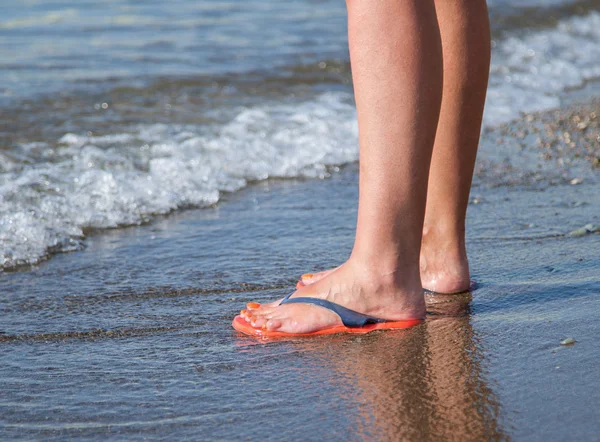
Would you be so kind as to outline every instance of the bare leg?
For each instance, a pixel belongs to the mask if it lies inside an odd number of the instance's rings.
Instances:
[[[444,67],[443,98],[430,171],[426,213],[421,254],[421,279],[425,288],[442,293],[451,293],[466,290],[470,284],[469,268],[465,245],[465,220],[473,171],[479,140],[490,62],[490,34],[486,0],[458,0],[454,1],[434,0],[442,39]],[[306,286],[328,275],[332,270],[302,275],[301,280]]]
[[[298,290],[294,296],[324,298],[360,312],[392,321],[424,317],[425,307],[419,265],[429,169],[442,96],[442,53],[440,35],[433,0],[348,0],[350,52],[359,125],[360,167],[358,219],[354,249],[349,260],[320,281]],[[243,315],[253,326],[293,333],[310,332],[341,323],[336,314],[317,306],[304,304],[287,304],[280,306],[265,306],[246,311]]]
[[[442,104],[431,164],[421,258],[421,276],[424,287],[437,292],[450,293],[468,289],[470,282],[469,267],[465,245],[465,219],[479,139],[490,65],[490,34],[487,8],[485,0],[435,0],[436,10],[442,38],[444,65],[444,83]]]

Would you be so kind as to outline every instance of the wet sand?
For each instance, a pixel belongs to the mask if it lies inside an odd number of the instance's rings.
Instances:
[[[270,180],[228,196],[215,208],[180,212],[143,226],[91,234],[85,251],[58,255],[40,266],[2,275],[0,288],[4,296],[0,329],[0,439],[86,440],[161,439],[286,440],[595,440],[599,431],[597,365],[600,355],[597,339],[600,331],[600,234],[572,236],[568,233],[590,223],[600,225],[600,198],[594,161],[571,162],[559,181],[544,170],[557,170],[534,143],[511,155],[509,164],[493,155],[494,133],[486,133],[469,211],[468,244],[477,289],[471,295],[429,296],[427,322],[407,331],[375,332],[362,337],[342,335],[312,339],[260,341],[237,334],[230,326],[231,319],[249,300],[266,301],[289,293],[300,273],[339,265],[350,253],[356,212],[357,165],[346,166],[325,180]],[[501,145],[508,153],[520,138],[511,134]],[[570,180],[584,169],[588,175],[575,185]],[[533,168],[546,179],[515,179],[531,176]],[[560,345],[566,337],[577,341],[571,346]],[[545,121],[543,115],[523,122]],[[518,121],[507,133],[518,133]]]
[[[559,108],[548,111],[524,114],[509,123],[485,129],[476,167],[474,183],[487,186],[522,185],[543,188],[548,185],[566,184],[577,185],[584,181],[595,183],[599,183],[600,161],[600,102],[599,98],[583,99],[586,92],[594,96],[600,95],[600,82],[588,84],[584,90],[572,92],[562,97],[563,105]]]
[[[0,23],[0,164],[0,440],[256,440],[563,441],[598,440],[600,394],[597,390],[600,275],[600,70],[600,2],[596,0],[489,0],[493,45],[484,133],[469,210],[468,246],[477,289],[470,295],[428,296],[428,320],[412,330],[260,342],[233,331],[230,321],[249,300],[273,300],[292,291],[299,274],[339,265],[349,255],[353,240],[357,194],[356,129],[343,2],[328,0],[273,1],[81,2],[66,0],[59,2],[5,2]],[[520,115],[554,107],[558,110]]]

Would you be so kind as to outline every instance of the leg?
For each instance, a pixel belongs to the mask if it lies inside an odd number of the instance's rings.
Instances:
[[[465,245],[465,220],[472,177],[479,140],[490,62],[490,30],[485,0],[459,0],[453,1],[435,0],[436,9],[442,41],[444,68],[442,104],[430,171],[426,214],[421,255],[421,277],[424,287],[437,292],[452,293],[468,289],[470,282],[469,268]],[[313,274],[302,275],[301,282],[307,286],[330,274],[330,270]]]
[[[442,86],[442,53],[440,35],[433,0],[348,0],[350,52],[359,124],[360,168],[358,220],[354,249],[349,260],[320,281],[298,290],[294,296],[323,298],[367,314],[391,321],[424,317],[425,307],[419,271],[419,257],[425,209],[429,168],[441,102]],[[302,304],[290,304],[279,306],[265,306],[246,311],[243,315],[253,326],[293,333],[309,332],[332,326],[340,321],[336,314],[317,306]]]
[[[466,290],[471,285],[465,243],[465,220],[473,172],[479,140],[490,62],[490,34],[486,0],[457,0],[453,1],[435,0],[436,9],[442,40],[444,64],[443,95],[440,115],[431,164],[421,258],[421,276],[424,287],[437,292],[450,293]]]

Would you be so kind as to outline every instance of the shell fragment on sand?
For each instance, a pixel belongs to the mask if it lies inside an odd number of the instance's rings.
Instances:
[[[575,237],[581,237],[589,234],[596,233],[600,233],[600,225],[595,225],[590,223],[580,228],[574,230],[569,233],[568,236]]]

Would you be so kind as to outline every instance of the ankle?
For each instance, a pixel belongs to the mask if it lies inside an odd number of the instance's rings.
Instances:
[[[421,257],[426,254],[432,258],[438,254],[442,259],[459,260],[466,259],[465,230],[464,223],[460,223],[445,225],[440,223],[436,224],[430,224],[426,223],[423,228],[421,250]]]
[[[470,284],[470,273],[464,238],[464,229],[445,229],[434,227],[424,228],[420,260],[420,274],[424,288],[441,293],[452,293],[467,290]]]
[[[354,275],[371,291],[380,291],[389,292],[400,291],[409,294],[422,294],[420,275],[420,265],[418,261],[413,263],[404,261],[394,257],[384,259],[380,257],[364,256],[353,252],[347,263]]]

